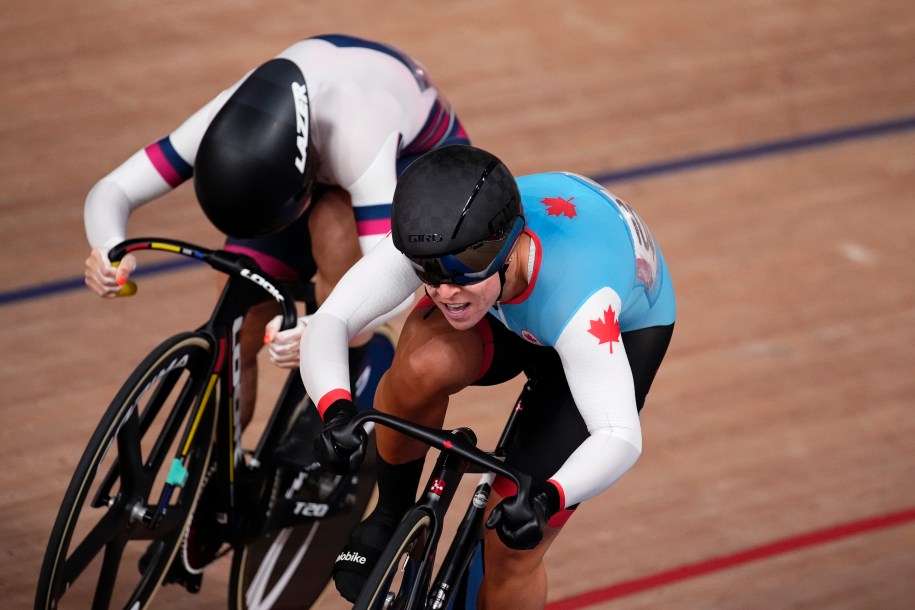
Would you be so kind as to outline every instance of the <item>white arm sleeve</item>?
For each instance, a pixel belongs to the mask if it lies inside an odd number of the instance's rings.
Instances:
[[[567,324],[556,344],[574,400],[591,435],[573,453],[552,478],[561,485],[565,495],[565,505],[570,506],[600,493],[608,488],[633,466],[641,452],[642,444],[640,424],[635,400],[633,379],[624,347],[619,337],[618,325],[609,324],[609,334],[600,338],[589,332],[596,320],[607,320],[608,303],[612,312],[620,312],[620,299],[614,290],[604,288],[590,297]]]
[[[415,301],[415,294],[412,293],[406,297],[402,303],[390,311],[382,315],[365,325],[362,330],[363,332],[371,331],[381,326],[387,322],[395,318],[412,307]]]
[[[138,207],[169,192],[175,188],[166,181],[150,159],[145,148],[136,152],[123,163],[102,179],[90,190],[84,205],[84,222],[87,238],[92,247],[108,248],[125,239],[129,215]],[[200,140],[216,111],[228,97],[225,91],[199,110],[168,136],[174,149],[184,161],[193,166]]]
[[[354,265],[344,276],[324,303],[312,317],[302,336],[300,351],[300,368],[303,382],[308,393],[319,407],[322,398],[332,390],[349,389],[349,377],[347,347],[349,340],[378,318],[401,305],[414,294],[420,283],[409,262],[393,245],[389,235]]]
[[[391,203],[396,184],[396,161],[400,138],[400,133],[391,133],[372,163],[360,177],[348,188],[355,214],[359,217],[360,208],[366,208],[380,204],[387,205]],[[382,220],[364,220],[357,223],[359,243],[363,253],[367,252],[383,239],[390,230],[389,217]]]
[[[400,133],[391,133],[388,137],[367,169],[354,183],[347,187],[357,219],[357,226],[359,245],[364,255],[384,240],[390,229],[389,213],[382,219],[367,218],[360,220],[360,209],[368,209],[374,206],[389,206],[396,184],[396,162],[400,141]],[[374,329],[404,312],[413,304],[413,293],[395,308],[365,325],[364,330]]]
[[[133,154],[129,159],[107,176],[101,179],[90,191],[84,204],[84,223],[87,237],[91,246],[109,248],[125,238],[128,219],[133,210],[145,203],[172,190],[171,186],[165,181],[150,162],[144,149]]]
[[[365,324],[359,332],[367,332],[375,329],[398,316],[412,307],[415,301],[415,288],[401,303],[392,309],[383,313],[373,320]],[[371,240],[376,247],[388,247],[383,245],[385,242],[385,237],[387,237],[387,242],[391,242],[390,235],[377,237]],[[369,240],[364,241],[360,235],[361,246],[366,244]],[[411,273],[411,279],[415,277],[415,273]]]

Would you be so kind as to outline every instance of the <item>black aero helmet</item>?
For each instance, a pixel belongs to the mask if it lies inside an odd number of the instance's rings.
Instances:
[[[315,180],[317,159],[310,137],[309,101],[304,76],[296,64],[286,59],[272,59],[254,70],[229,98],[208,127],[201,141],[196,158],[194,186],[198,200],[208,219],[220,230],[228,235],[241,238],[265,235],[280,230],[298,218],[306,210]]]
[[[418,275],[424,283],[435,285],[446,283],[468,285],[484,280],[502,269],[524,226],[520,195],[516,182],[508,168],[495,155],[471,146],[451,145],[430,151],[411,164],[398,180],[393,199],[391,221],[394,246],[411,260]]]

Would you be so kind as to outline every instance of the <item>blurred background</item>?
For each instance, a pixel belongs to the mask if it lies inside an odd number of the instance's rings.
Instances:
[[[475,144],[499,155],[516,174],[554,170],[575,171],[599,180],[641,212],[665,252],[679,296],[675,337],[642,414],[644,453],[639,463],[610,491],[583,505],[549,553],[550,599],[555,608],[910,608],[915,597],[915,376],[915,3],[904,0],[810,2],[786,0],[608,3],[601,0],[466,0],[450,3],[215,0],[4,1],[0,32],[0,214],[0,410],[0,452],[0,597],[7,608],[29,608],[50,527],[78,457],[113,393],[145,353],[168,335],[202,323],[217,293],[214,275],[195,267],[144,278],[135,298],[103,301],[82,287],[83,262],[89,251],[82,224],[83,200],[93,184],[136,150],[163,136],[222,89],[296,40],[315,34],[345,33],[391,43],[419,59],[449,98]],[[161,235],[218,247],[223,239],[206,221],[186,185],[132,215],[131,236]],[[455,399],[448,419],[494,434],[519,386],[513,382],[494,391],[471,390]],[[163,590],[161,607],[225,608],[225,582],[218,569],[207,575],[200,595]],[[262,391],[267,395],[283,377],[264,361]],[[330,594],[321,607],[345,607]]]

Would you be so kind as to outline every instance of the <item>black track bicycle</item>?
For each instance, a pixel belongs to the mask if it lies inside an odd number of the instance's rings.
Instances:
[[[232,609],[310,608],[328,582],[336,554],[354,525],[362,518],[374,487],[373,451],[368,451],[369,467],[352,476],[331,475],[315,464],[303,469],[285,467],[274,459],[273,451],[297,421],[316,436],[323,426],[315,409],[309,407],[298,369],[291,371],[263,431],[250,450],[242,447],[238,399],[239,367],[238,337],[244,315],[255,304],[272,299],[283,314],[283,329],[296,324],[296,294],[264,272],[247,256],[164,238],[129,239],[110,250],[109,257],[115,265],[129,252],[155,250],[197,259],[229,277],[209,320],[194,331],[177,334],[160,344],[140,363],[115,396],[88,443],[60,505],[40,571],[34,608],[121,608],[136,610],[148,607],[164,582],[176,582],[192,592],[200,589],[200,571],[189,570],[184,559],[194,523],[208,521],[217,533],[218,556],[232,552],[228,606]]]
[[[405,514],[369,576],[354,606],[356,610],[452,609],[463,606],[475,592],[468,579],[472,560],[481,547],[484,513],[496,475],[504,476],[516,485],[517,495],[507,501],[506,508],[519,517],[532,517],[527,503],[531,480],[528,475],[508,466],[502,461],[522,416],[524,400],[533,383],[529,381],[523,388],[494,450],[485,451],[478,448],[475,433],[467,427],[445,430],[431,429],[373,409],[358,413],[342,434],[354,434],[356,428],[370,422],[390,428],[425,443],[439,452],[421,498]],[[481,473],[479,481],[443,558],[436,571],[436,556],[442,537],[445,515],[451,505],[460,482],[466,473]],[[475,607],[475,600],[471,599],[470,606]]]

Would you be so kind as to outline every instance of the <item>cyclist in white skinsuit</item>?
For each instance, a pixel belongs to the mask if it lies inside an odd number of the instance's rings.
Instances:
[[[671,338],[676,316],[675,294],[663,253],[645,223],[630,206],[587,178],[559,171],[515,178],[495,156],[470,146],[448,146],[429,152],[407,169],[395,189],[391,234],[346,274],[303,333],[302,377],[325,422],[315,448],[319,461],[338,473],[353,467],[364,449],[364,439],[347,437],[340,429],[356,411],[346,386],[345,349],[347,338],[423,284],[427,294],[405,321],[392,367],[384,374],[376,395],[375,407],[429,427],[442,426],[450,396],[470,385],[493,385],[524,372],[534,388],[525,400],[518,436],[509,447],[506,461],[532,476],[530,516],[515,514],[500,503],[491,511],[484,548],[485,569],[479,607],[532,609],[544,606],[548,589],[542,557],[578,504],[608,489],[637,461],[642,444],[639,414]],[[357,593],[404,512],[414,502],[427,446],[380,426],[376,429],[378,494],[377,508],[356,528],[335,566],[336,587],[349,596]],[[504,499],[515,491],[498,478],[493,491]]]
[[[299,41],[251,73],[207,103],[171,133],[139,151],[92,187],[85,204],[85,228],[92,250],[86,262],[86,284],[99,295],[113,298],[137,264],[131,254],[115,269],[107,262],[106,251],[127,237],[128,218],[136,208],[167,193],[194,176],[206,215],[229,237],[226,248],[252,255],[265,270],[282,280],[314,281],[319,304],[344,272],[390,230],[390,203],[397,176],[418,154],[447,143],[468,142],[463,127],[419,63],[391,46],[343,35],[327,35]],[[263,344],[264,326],[273,316],[269,303],[248,315],[243,330],[243,422],[250,419],[256,387],[256,353]],[[269,350],[275,363],[291,368],[298,365],[298,345],[302,327],[276,335],[276,320],[267,333],[274,338]],[[205,166],[199,163],[198,152],[202,142],[213,142]],[[313,193],[301,192],[303,179],[317,184]],[[355,338],[353,346],[364,345],[371,335]],[[274,135],[271,125],[281,125],[284,131]],[[216,127],[212,123],[221,110],[224,114]],[[292,81],[303,84],[296,93]],[[371,391],[363,399],[371,405]],[[292,222],[278,233],[271,231]],[[298,171],[297,162],[309,171]]]
[[[192,177],[198,201],[213,224],[228,236],[225,248],[251,255],[265,270],[281,280],[314,282],[317,300],[320,304],[344,272],[390,230],[390,205],[397,177],[419,154],[448,143],[467,143],[466,132],[419,62],[388,45],[344,35],[326,35],[301,40],[253,70],[199,109],[171,133],[142,148],[93,186],[85,201],[85,229],[92,250],[84,265],[86,286],[105,298],[113,298],[136,267],[136,259],[128,254],[116,269],[108,263],[106,251],[127,237],[128,217],[139,207],[168,193]],[[241,335],[242,367],[241,401],[243,425],[251,419],[256,393],[257,352],[264,345],[265,327],[272,361],[290,369],[299,365],[299,342],[305,322],[290,330],[279,333],[272,303],[255,307],[245,318]],[[393,353],[392,340],[386,332],[366,333],[352,339],[349,358],[354,380],[362,376],[360,401],[371,406],[374,390]],[[294,464],[305,459],[294,446],[285,454]]]

